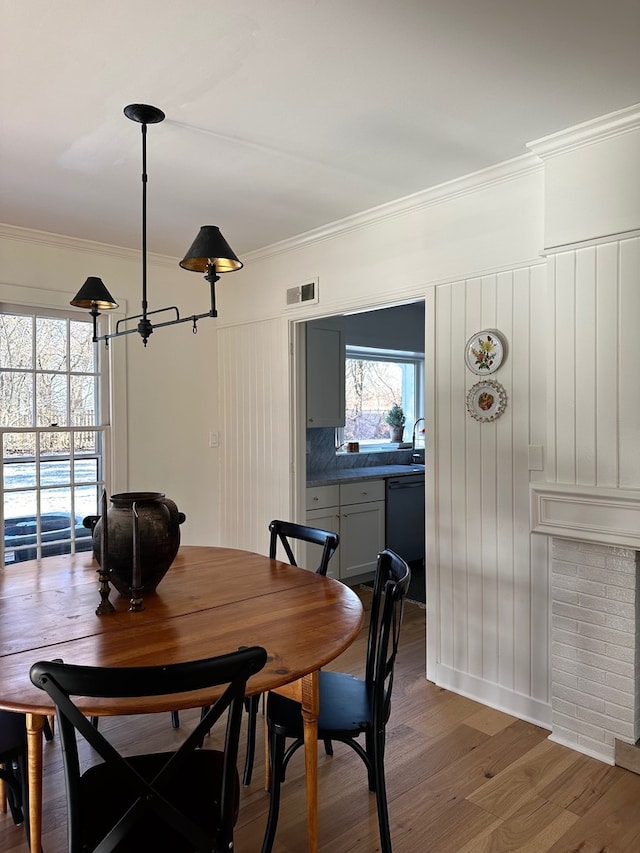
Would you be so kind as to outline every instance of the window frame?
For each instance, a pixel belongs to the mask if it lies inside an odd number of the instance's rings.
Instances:
[[[44,543],[67,546],[72,554],[76,549],[76,525],[70,521],[76,515],[75,501],[78,488],[96,487],[96,512],[99,506],[98,495],[100,490],[107,487],[112,479],[111,381],[111,359],[108,352],[103,352],[98,343],[93,343],[94,351],[93,369],[88,372],[73,370],[69,358],[63,370],[41,370],[35,361],[23,371],[34,377],[34,398],[32,402],[32,425],[18,427],[0,426],[0,449],[2,453],[4,473],[4,441],[7,434],[25,433],[33,435],[34,454],[22,457],[17,463],[34,463],[34,479],[24,489],[20,488],[14,492],[26,491],[35,492],[35,512],[36,520],[35,543],[27,542],[26,547],[40,558]],[[43,373],[60,373],[70,381],[74,375],[94,376],[95,417],[92,425],[43,426],[37,424],[36,377]],[[69,463],[69,483],[59,486],[69,492],[69,523],[62,538],[52,538],[43,534],[42,514],[50,510],[43,509],[43,491],[52,490],[52,483],[43,482],[41,465],[52,460]],[[67,347],[70,354],[70,323],[85,322],[91,327],[91,322],[86,313],[56,305],[26,303],[4,298],[8,288],[0,284],[0,313],[28,316],[36,326],[37,318],[64,319],[67,324]],[[69,435],[69,449],[66,453],[52,455],[42,448],[42,436],[63,432]],[[75,465],[82,459],[96,459],[96,477],[89,480],[75,478]],[[85,453],[76,451],[75,435],[84,432],[95,433],[95,452]],[[0,521],[5,529],[5,491],[4,474],[0,481]],[[4,532],[0,544],[0,568],[13,562],[6,563]],[[69,416],[69,397],[67,392],[67,415]]]
[[[405,429],[410,428],[421,416],[424,408],[425,390],[425,353],[384,348],[361,346],[347,344],[345,348],[345,394],[347,381],[346,372],[346,361],[351,358],[370,361],[409,364],[413,365],[413,378],[410,383],[404,375],[402,395],[403,408],[407,417]],[[380,440],[355,438],[351,440],[360,442],[360,452],[387,452],[398,447],[398,443],[391,442],[387,439]],[[345,452],[344,447],[346,443],[344,426],[336,429],[336,446],[338,454]],[[406,403],[407,399],[412,400],[411,404]]]

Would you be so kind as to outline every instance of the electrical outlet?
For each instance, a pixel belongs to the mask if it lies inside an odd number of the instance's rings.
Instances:
[[[219,445],[219,435],[217,431],[209,431],[209,448],[217,448]]]

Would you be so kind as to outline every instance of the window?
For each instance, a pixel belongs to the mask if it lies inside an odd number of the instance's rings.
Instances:
[[[53,554],[70,553],[91,548],[91,532],[82,526],[83,516],[97,514],[99,497],[104,486],[104,453],[108,427],[104,427],[100,402],[101,381],[97,345],[93,343],[91,322],[59,312],[0,305],[0,442],[3,464],[0,491],[3,525],[2,564]]]
[[[346,346],[345,380],[346,414],[345,426],[338,438],[338,444],[348,441],[357,441],[368,450],[375,449],[377,444],[388,450],[389,428],[385,421],[385,415],[395,402],[401,406],[406,417],[404,440],[411,440],[411,429],[416,419],[421,416],[423,405],[423,394],[424,356],[420,353],[394,351],[371,348]]]

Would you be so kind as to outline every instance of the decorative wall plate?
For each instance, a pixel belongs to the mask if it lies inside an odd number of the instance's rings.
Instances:
[[[478,375],[487,375],[496,371],[503,362],[506,352],[505,342],[500,333],[495,330],[485,330],[474,334],[468,341],[465,348],[465,364],[474,373]]]
[[[493,380],[486,380],[476,383],[468,392],[466,402],[467,408],[471,416],[478,421],[487,422],[493,421],[500,417],[506,408],[507,400],[507,393],[501,384]]]

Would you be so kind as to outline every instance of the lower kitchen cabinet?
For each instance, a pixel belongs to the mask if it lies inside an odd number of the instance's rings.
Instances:
[[[341,538],[338,551],[329,565],[329,575],[344,581],[364,580],[374,575],[378,553],[385,547],[385,483],[383,479],[307,488],[307,507],[306,520],[309,525],[337,532]],[[315,567],[319,561],[319,549],[315,546],[308,546],[305,565]]]

